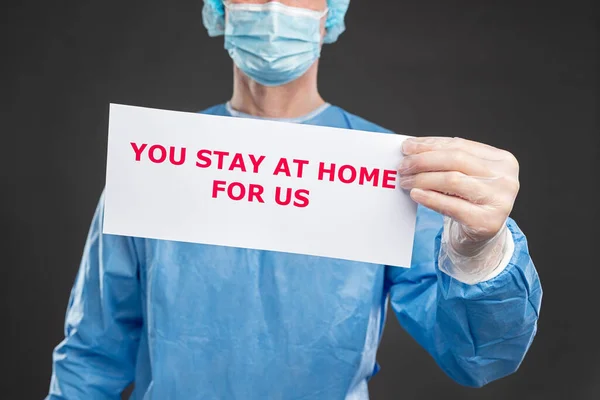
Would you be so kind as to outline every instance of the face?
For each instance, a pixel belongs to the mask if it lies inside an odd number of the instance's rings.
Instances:
[[[277,0],[281,3],[288,6],[308,9],[316,11],[322,11],[326,9],[327,5],[327,0]],[[268,3],[274,0],[229,0],[230,3],[235,4],[241,4],[239,3],[248,4],[261,4]]]

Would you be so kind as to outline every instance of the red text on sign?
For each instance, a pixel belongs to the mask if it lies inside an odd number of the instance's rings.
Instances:
[[[320,162],[318,170],[318,180],[327,180],[333,183],[336,179],[345,184],[357,183],[360,185],[370,182],[375,187],[381,186],[383,188],[394,189],[397,171],[393,170],[381,170],[377,168],[369,169],[365,167],[357,168],[351,165],[343,165],[336,169],[336,163],[328,163]]]
[[[274,171],[273,175],[275,176],[283,173],[283,174],[291,178],[291,174],[289,164],[287,158],[280,158]],[[296,166],[296,178],[302,178],[303,174],[303,167],[310,162],[307,160],[293,159],[292,161]]]
[[[181,165],[185,162],[186,152],[186,147],[178,148],[170,145],[168,151],[164,146],[157,144],[150,146],[146,154],[151,162],[159,164],[165,162],[168,154],[169,162],[174,165]],[[134,142],[130,142],[135,154],[136,161],[141,161],[145,149],[147,148],[148,144],[144,143],[140,145]],[[177,155],[177,151],[180,153]]]
[[[214,180],[213,183],[212,194],[212,198],[217,198],[219,192],[225,192],[230,199],[236,201],[242,200],[247,197],[247,201],[252,202],[255,200],[261,203],[265,203],[262,197],[264,190],[263,186],[256,184],[249,184],[247,189],[243,183],[237,182],[227,183],[226,181]]]
[[[290,188],[286,188],[284,196],[282,193],[283,189],[280,187],[276,187],[275,196],[275,200],[278,205],[284,206],[289,205],[292,200],[292,192],[294,198],[293,205],[297,207],[302,208],[307,207],[309,203],[308,194],[309,196],[309,191],[305,189],[299,189],[294,191]]]
[[[215,158],[217,162],[217,169],[221,170],[224,169],[228,169],[229,171],[238,170],[245,172],[247,171],[245,156],[241,153],[234,153],[231,157],[229,152],[213,150],[203,149],[197,152],[197,159],[196,166],[200,168],[210,168]],[[247,157],[253,173],[258,173],[259,167],[265,158],[264,154],[258,157],[252,154],[248,154]]]

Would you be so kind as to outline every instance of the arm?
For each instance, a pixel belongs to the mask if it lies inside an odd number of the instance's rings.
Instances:
[[[102,234],[103,212],[103,197],[101,197],[90,228],[76,281],[72,289],[65,321],[65,338],[55,349],[53,355],[53,372],[47,400],[80,399],[121,399],[121,393],[133,379],[136,355],[142,322],[142,316],[137,257],[132,238]]]
[[[504,270],[492,279],[471,285],[461,282],[441,271],[438,266],[441,245],[442,225],[442,216],[428,209],[419,207],[413,262],[410,269],[388,267],[387,280],[392,307],[404,329],[424,347],[451,378],[463,385],[479,387],[516,371],[523,359],[535,335],[542,294],[539,278],[528,252],[526,238],[513,221],[509,219],[508,226],[514,242],[514,250]]]

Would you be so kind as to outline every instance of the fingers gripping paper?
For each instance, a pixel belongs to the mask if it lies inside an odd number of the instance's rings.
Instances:
[[[104,233],[138,237],[287,252],[406,267],[410,266],[416,218],[416,204],[399,187],[396,169],[402,159],[401,144],[406,136],[269,121],[204,115],[111,104],[110,113],[104,223]]]

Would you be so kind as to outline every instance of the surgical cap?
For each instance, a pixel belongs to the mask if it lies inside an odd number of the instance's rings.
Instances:
[[[341,33],[345,30],[344,17],[348,8],[350,0],[327,0],[329,9],[325,26],[326,32],[324,39],[324,43],[332,43],[336,41]],[[203,22],[210,36],[218,36],[224,34],[224,9],[223,0],[204,0],[203,15]]]

